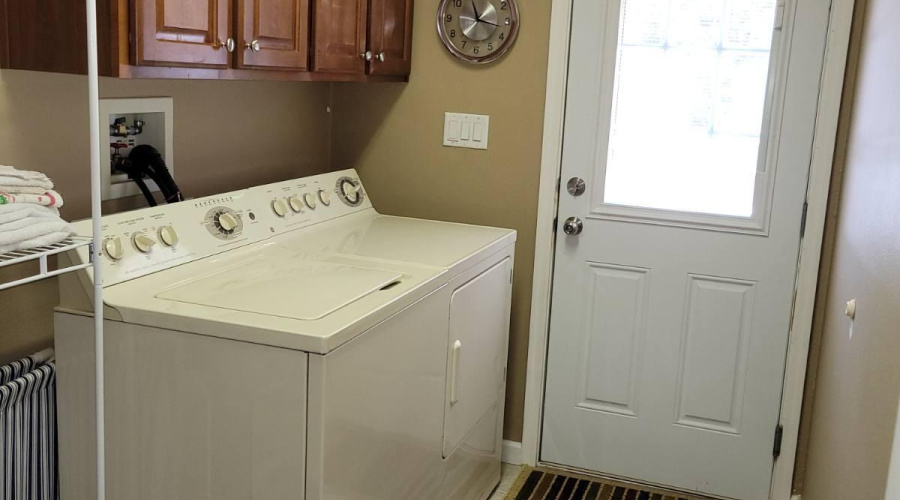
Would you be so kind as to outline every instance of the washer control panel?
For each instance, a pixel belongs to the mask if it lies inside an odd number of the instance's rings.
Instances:
[[[365,197],[363,188],[355,171],[347,170],[245,189],[239,191],[110,215],[103,218],[103,240],[101,252],[105,267],[104,284],[111,285],[267,239],[280,234],[323,222],[352,213],[373,208]],[[73,226],[79,235],[91,236],[91,221],[74,222]],[[78,262],[89,262],[88,249],[82,248],[72,252]],[[332,203],[333,198],[341,199],[344,203]],[[348,201],[347,192],[351,193],[352,203]]]

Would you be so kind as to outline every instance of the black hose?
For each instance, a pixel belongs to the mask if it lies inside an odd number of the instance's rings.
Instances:
[[[143,181],[145,175],[155,182],[164,196],[166,203],[171,203],[183,201],[184,197],[171,175],[162,156],[157,149],[149,145],[138,145],[131,151],[127,160],[120,166],[139,187],[151,206],[155,207],[156,203]]]

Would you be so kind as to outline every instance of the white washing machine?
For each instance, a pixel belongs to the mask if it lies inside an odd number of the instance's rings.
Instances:
[[[486,499],[499,480],[515,231],[379,215],[373,208],[355,172],[349,170],[104,217],[107,499],[321,500]],[[90,271],[60,280],[60,305],[55,315],[59,384],[61,487],[65,499],[96,499],[94,460],[92,286]],[[87,251],[68,254],[70,261],[87,262]],[[90,234],[89,223],[76,223],[78,232]]]

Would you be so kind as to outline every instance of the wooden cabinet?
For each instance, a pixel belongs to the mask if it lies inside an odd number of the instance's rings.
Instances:
[[[373,55],[372,59],[369,64],[368,73],[374,75],[409,75],[411,70],[412,40],[412,20],[414,0],[371,0],[368,31],[369,49]]]
[[[226,41],[230,36],[230,21],[231,17],[230,0],[135,0],[135,56],[137,65],[182,65],[198,67],[229,67],[229,53],[225,47]]]
[[[313,35],[313,70],[320,72],[343,72],[376,75],[409,76],[411,68],[411,53],[413,0],[314,0],[313,16],[315,20]]]
[[[364,73],[366,69],[366,37],[368,4],[366,0],[314,0],[313,15],[314,19],[313,40],[314,47],[313,58],[313,70],[319,72],[337,72]]]
[[[309,0],[237,0],[236,61],[235,66],[239,68],[274,68],[304,70],[308,68],[308,50]]]
[[[98,52],[100,75],[123,78],[252,79],[259,80],[331,81],[406,81],[410,71],[413,0],[98,0]],[[58,0],[22,1],[0,0],[0,68],[82,74],[86,72],[86,49],[84,0]]]

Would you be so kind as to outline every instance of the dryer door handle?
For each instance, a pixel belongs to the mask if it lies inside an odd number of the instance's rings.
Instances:
[[[462,345],[460,340],[456,340],[452,347],[451,360],[451,365],[450,406],[454,405],[458,402],[457,391],[457,385],[459,362],[459,356]]]

